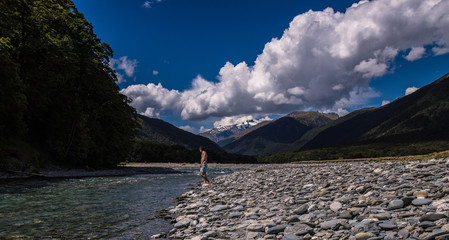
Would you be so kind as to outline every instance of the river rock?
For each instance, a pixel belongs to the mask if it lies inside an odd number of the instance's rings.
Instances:
[[[233,173],[213,178],[213,185],[206,187],[196,187],[182,195],[176,205],[166,210],[174,223],[174,227],[168,234],[167,239],[282,239],[286,240],[307,239],[372,239],[445,239],[449,233],[448,215],[449,211],[449,195],[448,158],[423,161],[379,162],[359,163],[355,162],[337,163],[327,163],[250,165]]]
[[[211,212],[215,212],[224,210],[229,209],[229,206],[225,205],[219,205],[215,206],[211,208],[210,209]]]
[[[422,222],[425,221],[436,221],[438,220],[446,217],[446,215],[442,214],[432,213],[428,213],[430,214],[427,214],[423,216],[418,220]]]
[[[276,234],[284,231],[284,229],[288,226],[286,225],[277,225],[279,226],[270,227],[266,227],[265,232],[268,234]]]
[[[305,204],[298,208],[293,211],[293,214],[300,215],[307,213],[309,206],[310,205]]]
[[[298,224],[289,225],[285,228],[284,233],[289,234],[301,235],[305,235],[305,234],[313,232],[313,228],[312,228],[308,225],[300,223],[296,223]]]
[[[366,240],[371,238],[376,237],[376,235],[370,232],[359,232],[361,233],[357,233],[355,236],[356,239],[359,240]]]
[[[252,224],[248,226],[247,229],[248,231],[255,232],[264,232],[265,230],[264,231],[264,226],[259,224]]]
[[[339,211],[342,207],[342,204],[339,202],[334,202],[330,205],[330,209],[335,212]]]
[[[397,200],[393,200],[389,202],[388,209],[391,210],[399,209],[404,207],[404,201],[400,199],[395,199]]]
[[[412,205],[418,206],[427,205],[431,203],[433,201],[429,199],[419,198],[421,199],[416,199],[412,201]]]

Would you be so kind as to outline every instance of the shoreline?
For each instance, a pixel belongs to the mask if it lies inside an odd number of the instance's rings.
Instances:
[[[354,240],[377,239],[449,239],[449,158],[407,161],[361,162],[302,164],[260,165],[211,179],[212,185],[196,187],[180,196],[176,206],[166,210],[172,220],[173,227],[166,237],[170,239],[275,239],[291,240],[312,239],[349,239]]]
[[[0,170],[0,181],[6,181],[22,179],[49,178],[49,179],[66,178],[102,177],[124,176],[128,176],[144,174],[175,174],[198,171],[196,170],[199,169],[199,164],[189,163],[131,163],[129,164],[121,165],[113,169],[90,170],[82,169],[71,169],[65,170],[58,167],[51,167],[47,169],[43,169],[38,172],[24,171],[10,171]],[[250,169],[262,164],[231,164],[209,163],[209,168],[226,169],[233,169],[237,170]]]

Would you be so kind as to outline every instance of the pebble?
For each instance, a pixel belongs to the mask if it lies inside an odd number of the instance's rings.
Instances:
[[[181,195],[177,205],[168,209],[174,227],[168,234],[168,239],[281,239],[285,240],[314,239],[348,239],[355,240],[372,239],[449,239],[449,176],[448,172],[449,158],[420,161],[385,162],[354,162],[307,164],[284,164],[258,165],[214,178],[210,186],[199,186]]]

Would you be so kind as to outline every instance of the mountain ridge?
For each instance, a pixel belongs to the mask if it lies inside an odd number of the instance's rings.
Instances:
[[[136,138],[140,140],[147,140],[165,144],[170,145],[180,145],[184,146],[189,149],[196,149],[200,146],[204,146],[206,149],[211,150],[215,152],[220,153],[224,152],[224,150],[214,142],[205,137],[194,134],[183,130],[176,127],[169,123],[159,119],[151,118],[141,115],[137,115],[142,121],[142,127],[136,135]]]
[[[339,117],[334,114],[321,113],[317,112],[294,112],[269,123],[259,128],[224,146],[224,149],[230,152],[247,155],[264,155],[278,152],[275,148],[271,147],[275,145],[291,144],[297,140],[311,129],[334,120]]]

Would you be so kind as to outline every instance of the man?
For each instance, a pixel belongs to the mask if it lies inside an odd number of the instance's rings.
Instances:
[[[208,184],[210,184],[210,182],[207,177],[206,173],[207,167],[207,155],[206,151],[205,151],[203,146],[202,145],[199,149],[199,150],[201,153],[201,161],[200,170],[200,174],[204,179],[203,185]]]

